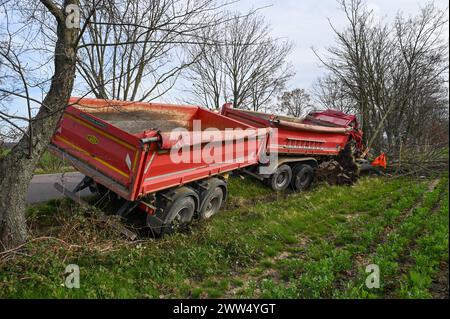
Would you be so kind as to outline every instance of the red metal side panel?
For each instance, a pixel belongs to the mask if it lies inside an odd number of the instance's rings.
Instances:
[[[275,141],[271,139],[267,149],[271,152],[276,152],[280,154],[324,155],[332,156],[337,155],[349,140],[349,135],[342,133],[320,132],[313,132],[297,129],[291,129],[271,123],[270,121],[240,110],[232,109],[225,106],[222,110],[222,114],[228,117],[256,127],[272,127],[277,129],[277,137]]]
[[[217,174],[252,165],[258,164],[259,159],[259,155],[265,148],[267,140],[267,134],[262,133],[262,138],[250,142],[246,139],[234,141],[233,145],[227,147],[222,144],[208,150],[206,150],[208,144],[206,143],[191,146],[183,151],[188,161],[182,162],[171,157],[171,150],[164,151],[153,149],[150,151],[143,166],[143,175],[140,192],[143,194],[149,193],[209,177]],[[209,154],[212,158],[204,157],[205,153]]]
[[[201,127],[197,128],[184,134],[192,143],[183,143],[182,153],[177,152],[180,156],[171,157],[172,148],[160,149],[161,145],[172,145],[169,141],[171,133],[161,133],[162,140],[159,144],[159,148],[153,146],[149,152],[142,166],[143,174],[141,179],[139,193],[144,194],[150,193],[202,179],[218,174],[253,165],[259,164],[259,155],[266,147],[269,128],[265,128],[258,130],[245,124],[204,109],[200,109],[193,120],[201,120]],[[206,129],[214,129],[221,137],[221,142],[211,145]],[[259,138],[242,138],[243,135],[249,137],[259,135]],[[175,133],[172,140],[180,140]],[[235,134],[241,138],[229,138]],[[183,153],[184,160],[180,160]]]
[[[139,164],[143,154],[139,146],[138,138],[123,131],[91,115],[69,106],[62,119],[52,139],[52,144],[104,174],[120,184],[130,189],[130,197],[134,186],[133,184],[139,172]]]
[[[269,144],[269,152],[277,152],[280,154],[297,154],[320,155],[328,155],[333,156],[338,154],[340,150],[344,147],[348,140],[348,135],[331,133],[320,133],[301,131],[287,130],[282,128],[278,128],[278,135],[277,144],[273,143]]]

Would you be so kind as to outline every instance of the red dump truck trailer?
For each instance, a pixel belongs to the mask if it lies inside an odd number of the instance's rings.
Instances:
[[[260,153],[266,145],[266,139],[271,128],[255,129],[243,123],[195,106],[129,102],[105,100],[71,98],[68,106],[58,126],[49,146],[51,152],[68,161],[87,177],[72,191],[75,193],[86,187],[99,190],[110,190],[124,199],[124,203],[117,213],[123,217],[138,207],[147,212],[149,224],[157,234],[170,230],[177,224],[190,222],[195,213],[202,218],[208,218],[217,212],[227,195],[225,173],[241,168],[258,164]],[[67,195],[71,191],[63,189]]]
[[[291,185],[293,189],[299,191],[307,189],[313,181],[315,170],[321,162],[328,161],[332,158],[344,159],[353,163],[353,156],[362,151],[362,133],[358,126],[356,116],[333,110],[312,112],[302,119],[292,117],[245,110],[233,109],[230,104],[226,104],[222,107],[221,114],[229,118],[235,119],[257,128],[272,128],[272,136],[268,140],[267,151],[271,154],[276,154],[276,160],[270,161],[270,168],[260,165],[256,171],[255,166],[246,172],[266,182],[276,191],[283,191]]]
[[[195,217],[206,219],[217,213],[227,196],[227,173],[236,170],[242,171],[262,180],[267,180],[274,190],[285,190],[289,185],[298,190],[306,189],[312,181],[314,170],[321,158],[336,156],[353,137],[357,128],[356,120],[340,126],[323,119],[316,118],[317,124],[302,123],[290,118],[236,110],[224,105],[221,115],[196,106],[93,99],[85,98],[71,98],[48,148],[54,154],[68,161],[87,177],[72,191],[65,189],[60,185],[54,186],[74,199],[77,192],[87,187],[96,192],[113,192],[123,200],[117,214],[124,217],[136,209],[146,214],[147,225],[158,235],[172,231],[181,225],[187,224]],[[279,156],[275,164],[271,164],[271,158]],[[339,120],[336,113],[331,119]]]

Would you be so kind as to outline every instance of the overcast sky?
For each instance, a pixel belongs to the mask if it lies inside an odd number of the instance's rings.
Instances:
[[[319,65],[316,57],[310,48],[313,47],[321,52],[335,41],[329,25],[328,18],[339,30],[345,25],[344,14],[340,11],[336,0],[243,0],[231,6],[236,10],[244,12],[252,8],[270,6],[260,11],[268,20],[272,26],[274,36],[290,39],[296,46],[289,58],[297,74],[289,84],[290,89],[298,87],[310,89],[316,80],[323,72]],[[420,0],[367,0],[367,5],[378,18],[392,21],[398,11],[402,11],[406,15],[414,15],[418,13],[420,7],[424,6],[430,1]],[[448,0],[435,0],[434,3],[444,10],[448,5]]]

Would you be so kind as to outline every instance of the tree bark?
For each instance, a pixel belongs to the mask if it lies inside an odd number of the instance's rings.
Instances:
[[[31,120],[30,125],[33,129],[30,153],[30,139],[25,134],[11,152],[0,161],[0,249],[10,249],[27,241],[26,213],[26,197],[28,186],[32,178],[34,170],[41,156],[46,149],[57,125],[66,107],[72,91],[75,76],[76,64],[77,40],[79,29],[66,27],[64,10],[55,5],[52,1],[41,1],[57,20],[57,39],[54,57],[54,73],[49,91],[44,99],[36,117]],[[78,4],[78,0],[65,0],[64,7],[70,4]]]

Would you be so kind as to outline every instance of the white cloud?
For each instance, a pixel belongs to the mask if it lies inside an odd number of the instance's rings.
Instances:
[[[270,6],[260,11],[271,23],[274,36],[289,39],[296,45],[290,57],[290,61],[297,72],[289,87],[311,88],[315,81],[323,72],[318,60],[310,48],[313,47],[320,52],[324,52],[326,48],[334,43],[334,36],[329,24],[329,20],[337,29],[342,29],[345,24],[345,16],[339,9],[338,2],[333,0],[282,0],[278,1],[272,0],[244,0],[233,5],[234,9],[244,12],[252,8]],[[424,0],[420,1],[408,0],[373,0],[367,2],[367,7],[373,11],[374,19],[392,21],[399,10],[405,15],[412,15],[417,14],[418,10],[429,2]],[[448,4],[447,0],[436,0],[435,4],[441,8],[446,8]]]

